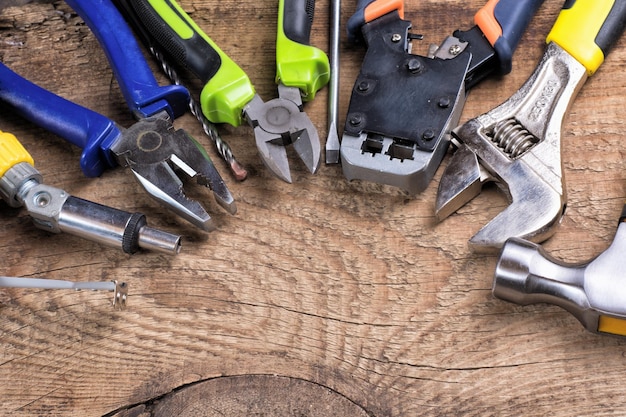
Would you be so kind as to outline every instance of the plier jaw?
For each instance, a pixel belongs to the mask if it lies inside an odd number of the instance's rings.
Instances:
[[[292,144],[297,154],[311,173],[315,173],[319,167],[321,156],[321,147],[317,130],[307,115],[302,110],[302,102],[299,88],[285,87],[281,82],[278,86],[279,97],[265,103],[257,94],[244,109],[244,115],[254,130],[256,145],[263,162],[271,172],[284,181],[292,183],[288,158],[285,146]]]
[[[183,172],[188,178],[196,178],[199,184],[208,186],[213,192],[217,202],[231,214],[237,212],[234,200],[208,156],[199,143],[184,131],[175,129],[166,113],[163,112],[152,117],[141,119],[128,129],[122,129],[120,137],[111,148],[120,165],[128,166],[136,178],[150,196],[199,228],[209,231],[215,229],[212,218],[198,202],[187,198],[183,190],[183,184],[175,171]]]

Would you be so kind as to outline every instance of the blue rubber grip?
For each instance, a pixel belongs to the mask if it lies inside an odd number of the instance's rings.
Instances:
[[[128,24],[110,0],[67,0],[68,5],[75,10],[78,14],[87,24],[98,40],[105,52],[126,101],[132,112],[143,117],[148,117],[164,110],[168,113],[172,120],[188,111],[189,93],[185,87],[175,85],[159,86]]]
[[[93,177],[98,176],[107,168],[118,165],[109,149],[121,134],[119,130],[113,122],[106,117],[56,95],[36,85],[20,76],[0,62],[0,99],[12,106],[24,118],[62,137],[73,144],[83,149],[80,162],[81,168],[86,176]]]
[[[361,38],[361,28],[366,22],[365,14],[365,10],[369,4],[370,4],[377,0],[357,0],[356,12],[348,19],[347,23],[348,41],[355,42]]]
[[[505,74],[511,72],[513,55],[522,37],[532,18],[538,9],[542,4],[544,0],[500,0],[494,10],[494,16],[502,28],[502,35],[493,46],[500,63],[500,73]]]

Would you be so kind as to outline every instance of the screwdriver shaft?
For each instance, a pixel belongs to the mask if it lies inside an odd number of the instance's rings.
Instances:
[[[128,287],[126,283],[118,283],[117,281],[103,282],[78,282],[63,280],[39,278],[28,278],[0,276],[0,287],[9,288],[31,288],[51,290],[58,289],[91,290],[110,291],[114,292],[113,306],[118,308],[123,309],[125,305],[127,296],[127,289]]]
[[[341,0],[331,0],[330,46],[330,79],[328,97],[328,127],[329,131],[326,143],[326,164],[335,164],[339,162],[340,150],[340,145],[337,128],[338,106],[339,72],[339,45]]]

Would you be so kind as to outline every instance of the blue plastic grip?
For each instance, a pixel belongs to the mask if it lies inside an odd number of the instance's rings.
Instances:
[[[505,74],[511,72],[513,55],[522,37],[532,18],[538,9],[542,4],[544,0],[500,0],[494,10],[494,16],[502,28],[502,35],[493,46],[500,62],[500,73]]]
[[[78,14],[87,24],[98,40],[105,52],[126,101],[132,112],[143,117],[149,117],[163,110],[167,111],[172,120],[188,111],[189,93],[185,87],[175,85],[159,86],[129,26],[117,9],[110,0],[67,0],[68,5],[75,10]]]
[[[370,4],[377,0],[357,0],[356,12],[348,19],[347,26],[348,37],[349,41],[354,42],[361,38],[361,28],[366,22],[365,14],[365,10],[369,4]]]
[[[83,149],[80,162],[81,168],[86,176],[93,177],[98,176],[107,168],[117,165],[113,155],[109,150],[110,146],[122,134],[113,122],[106,117],[56,95],[36,85],[20,76],[0,62],[0,99],[12,106],[24,118],[62,137],[73,144]]]

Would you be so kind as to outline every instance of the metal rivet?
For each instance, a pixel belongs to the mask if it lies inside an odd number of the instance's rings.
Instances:
[[[411,58],[407,63],[407,67],[410,72],[415,73],[419,72],[422,68],[422,64],[421,63],[418,59],[414,58]]]
[[[444,109],[449,107],[450,105],[450,99],[447,97],[441,97],[438,103],[439,108],[444,108]]]
[[[435,137],[435,133],[432,129],[428,129],[423,132],[422,137],[425,141],[430,141],[434,139]]]
[[[455,45],[450,46],[449,51],[450,54],[454,56],[458,55],[462,50],[461,46],[457,44],[453,44]]]
[[[357,86],[357,90],[360,92],[364,92],[368,90],[370,86],[369,82],[365,81],[361,81]]]
[[[393,34],[391,37],[391,41],[395,43],[400,42],[400,41],[402,38],[403,37],[399,34]]]

